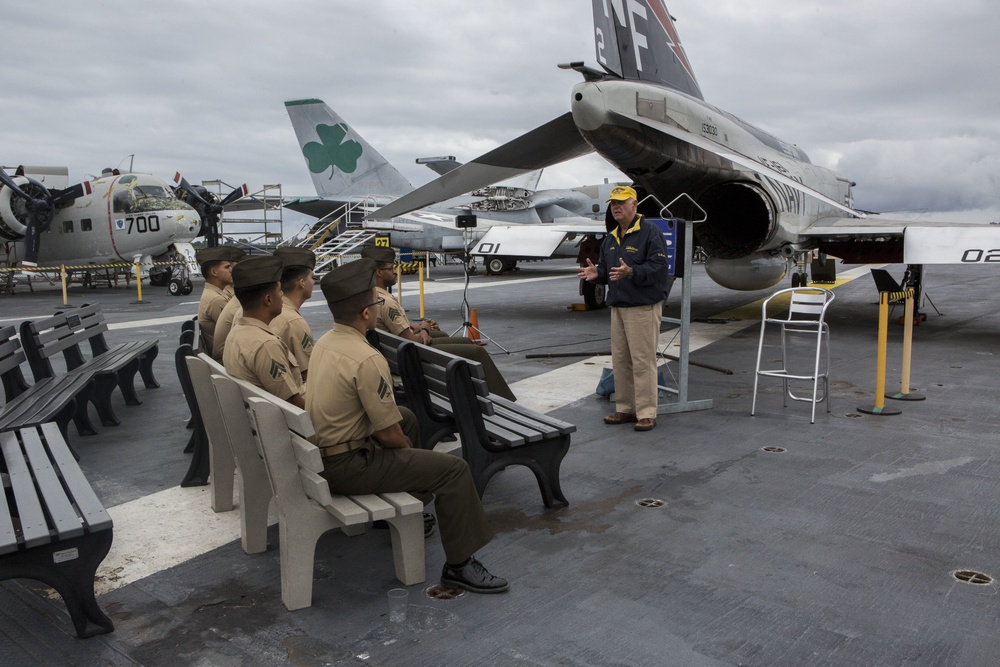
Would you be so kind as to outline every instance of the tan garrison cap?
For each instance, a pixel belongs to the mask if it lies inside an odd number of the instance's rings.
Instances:
[[[374,260],[366,258],[350,262],[334,269],[325,275],[320,282],[321,289],[328,304],[333,304],[363,292],[368,291],[375,287],[375,280],[376,264]]]
[[[379,263],[391,263],[395,262],[396,254],[393,248],[381,246],[368,246],[362,249],[361,254],[362,258],[367,258]]]
[[[225,259],[232,262],[238,262],[246,256],[246,252],[243,250],[234,246],[221,246],[230,253]]]
[[[234,289],[240,289],[279,282],[284,264],[279,257],[264,255],[255,255],[247,258],[237,264],[233,269],[232,275],[234,283]]]
[[[630,199],[637,199],[637,194],[633,187],[626,186],[617,186],[612,189],[609,197],[608,202],[615,201],[624,201]]]
[[[233,261],[231,258],[231,249],[224,246],[219,246],[211,248],[205,248],[196,252],[196,261],[201,265],[209,262],[224,261]]]
[[[283,247],[275,250],[273,254],[282,260],[285,268],[300,266],[307,267],[311,269],[315,269],[316,259],[315,253],[309,249],[297,247]]]

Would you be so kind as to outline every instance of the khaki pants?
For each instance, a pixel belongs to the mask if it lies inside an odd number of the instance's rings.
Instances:
[[[654,304],[629,307],[611,307],[611,330],[612,360],[615,383],[616,412],[635,413],[639,419],[656,418],[658,401],[656,356],[662,310],[662,301]]]
[[[427,504],[434,499],[442,543],[448,564],[460,564],[489,542],[492,536],[487,526],[486,517],[467,463],[458,456],[420,449],[385,449],[372,442],[372,446],[323,459],[324,469],[321,475],[328,481],[331,492],[339,494],[362,494],[392,492],[409,492]]]

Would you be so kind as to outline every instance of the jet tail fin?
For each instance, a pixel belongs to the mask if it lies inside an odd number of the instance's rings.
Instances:
[[[592,0],[594,18],[597,59],[605,70],[627,80],[637,80],[667,86],[703,100],[703,96],[677,32],[673,20],[662,0]]]
[[[318,99],[286,100],[285,105],[318,195],[348,201],[351,197],[380,196],[401,196],[413,190],[412,184],[323,101]]]

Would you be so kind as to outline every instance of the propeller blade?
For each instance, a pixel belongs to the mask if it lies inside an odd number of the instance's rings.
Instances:
[[[58,192],[53,197],[53,205],[57,208],[61,207],[73,201],[78,198],[91,194],[92,190],[89,182],[80,183]]]
[[[210,205],[198,192],[179,172],[176,172],[173,181],[176,185],[185,191],[191,197],[206,207]]]
[[[248,188],[246,184],[243,184],[235,189],[218,204],[220,207],[224,207],[233,202],[248,195]]]
[[[37,265],[40,248],[40,225],[36,223],[33,215],[33,219],[26,227],[23,242],[23,253],[22,266],[36,267]]]

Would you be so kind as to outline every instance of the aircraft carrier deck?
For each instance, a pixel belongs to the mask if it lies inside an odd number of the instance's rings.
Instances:
[[[239,547],[237,513],[212,514],[208,487],[178,488],[188,466],[186,408],[172,363],[181,320],[196,313],[200,283],[189,297],[169,297],[164,289],[144,288],[144,306],[127,289],[71,289],[70,303],[99,302],[112,325],[109,340],[158,337],[157,390],[139,390],[143,406],[115,405],[123,423],[86,439],[69,430],[81,465],[115,522],[114,545],[98,574],[99,603],[116,624],[114,633],[78,641],[61,600],[27,580],[0,582],[0,664],[565,666],[756,665],[994,665],[1000,648],[1000,484],[998,373],[1000,306],[996,272],[986,267],[929,267],[926,290],[944,316],[927,307],[928,319],[914,330],[912,382],[928,399],[903,405],[899,416],[870,416],[856,410],[875,403],[877,295],[866,268],[853,270],[858,279],[839,285],[828,317],[832,331],[832,413],[820,406],[812,426],[807,403],[782,408],[779,380],[765,381],[755,417],[749,417],[761,293],[729,293],[695,270],[693,360],[733,372],[691,367],[689,398],[714,400],[711,410],[663,416],[650,434],[601,423],[611,406],[593,393],[609,347],[608,311],[568,311],[579,298],[572,262],[529,263],[511,276],[473,277],[469,296],[483,330],[512,353],[493,355],[522,402],[578,425],[560,476],[570,507],[546,511],[531,472],[515,466],[493,477],[483,501],[496,538],[478,554],[489,569],[511,581],[509,593],[436,600],[423,594],[438,578],[444,556],[437,535],[427,541],[427,584],[409,587],[409,618],[402,624],[388,622],[386,592],[395,586],[388,533],[377,529],[353,538],[330,532],[318,544],[312,608],[288,613],[281,603],[276,526],[271,526],[268,552],[248,557]],[[450,331],[460,325],[461,269],[438,266],[427,286],[427,312]],[[20,290],[0,299],[2,323],[46,316],[63,303],[58,289]],[[887,389],[899,388],[901,326],[890,324]],[[318,338],[329,326],[330,317],[319,289],[303,311]],[[403,305],[416,317],[415,279],[406,275]],[[976,585],[955,578],[956,570],[980,571],[994,581]],[[667,303],[678,314],[679,283]],[[661,499],[660,507],[639,506],[643,499]]]

